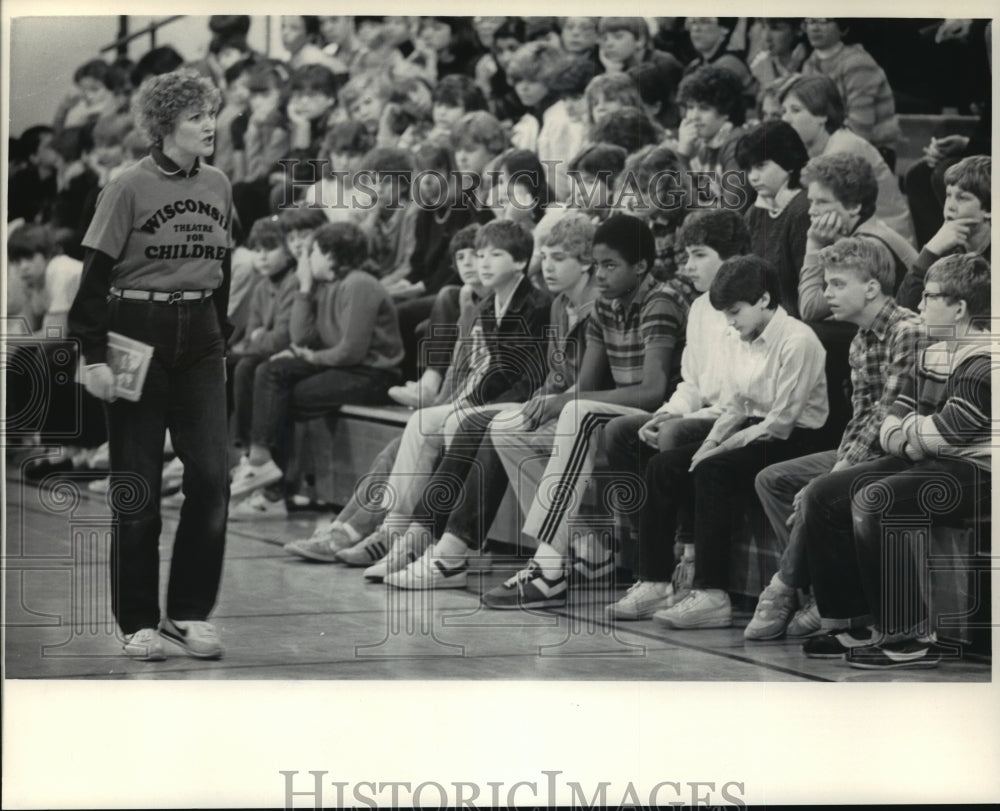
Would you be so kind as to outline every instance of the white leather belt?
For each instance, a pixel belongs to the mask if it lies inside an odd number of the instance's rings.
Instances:
[[[141,301],[147,301],[172,304],[180,302],[204,300],[212,295],[213,290],[191,290],[171,292],[166,292],[122,289],[111,287],[110,291],[111,295],[123,299]]]

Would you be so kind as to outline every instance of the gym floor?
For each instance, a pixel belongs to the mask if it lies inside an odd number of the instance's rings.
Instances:
[[[616,593],[574,592],[566,609],[504,612],[482,610],[477,596],[523,566],[523,561],[488,554],[474,561],[469,589],[411,593],[364,581],[360,569],[302,561],[283,552],[282,543],[309,535],[320,516],[306,512],[292,518],[230,523],[224,573],[218,605],[213,616],[227,651],[220,661],[198,661],[167,641],[167,661],[154,663],[133,662],[123,657],[110,610],[107,564],[108,508],[104,496],[88,492],[85,478],[62,477],[45,488],[23,483],[9,467],[6,485],[5,630],[6,676],[17,679],[244,679],[267,680],[410,679],[817,682],[824,681],[989,682],[990,663],[957,655],[934,669],[872,673],[847,667],[842,661],[806,659],[795,640],[745,644],[741,631],[751,612],[736,612],[732,629],[674,631],[650,621],[606,624],[603,609]],[[175,501],[164,507],[161,586],[165,586],[178,510]]]

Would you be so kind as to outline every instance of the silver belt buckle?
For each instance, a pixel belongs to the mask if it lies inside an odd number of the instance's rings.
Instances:
[[[183,291],[175,291],[168,295],[167,303],[172,304],[178,303],[183,300]]]

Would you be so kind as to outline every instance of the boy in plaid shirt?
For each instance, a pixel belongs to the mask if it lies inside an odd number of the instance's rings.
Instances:
[[[783,550],[779,571],[762,593],[754,616],[745,630],[745,638],[755,640],[775,639],[783,635],[805,636],[819,629],[819,617],[811,600],[793,617],[797,589],[808,588],[809,580],[799,504],[824,474],[841,471],[883,455],[878,436],[882,420],[912,373],[919,340],[923,333],[922,323],[914,313],[897,305],[892,296],[896,275],[891,254],[883,244],[863,237],[845,237],[818,252],[818,261],[823,263],[827,286],[825,296],[835,319],[859,325],[849,349],[852,389],[852,416],[836,450],[823,451],[769,466],[758,474],[754,486]]]

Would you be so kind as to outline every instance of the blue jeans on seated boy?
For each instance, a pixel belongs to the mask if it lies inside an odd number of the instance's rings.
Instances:
[[[989,514],[991,476],[967,461],[948,458],[924,460],[915,464],[893,457],[886,457],[818,478],[802,501],[803,518],[813,590],[826,627],[834,631],[850,624],[875,624],[880,631],[890,634],[904,634],[924,627],[929,633],[925,587],[926,556],[929,552],[930,527],[941,525],[958,525],[965,519]]]
[[[376,368],[368,366],[336,367],[321,367],[299,358],[282,358],[267,361],[255,369],[251,442],[271,448],[276,462],[283,470],[286,466],[295,421],[307,420],[334,412],[342,405],[380,405],[390,402],[386,391],[400,380],[399,368]]]

